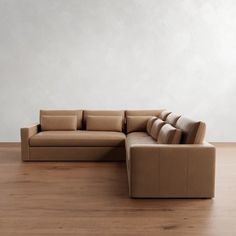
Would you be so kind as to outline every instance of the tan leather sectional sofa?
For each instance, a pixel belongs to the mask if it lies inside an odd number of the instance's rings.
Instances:
[[[205,123],[198,121],[194,121],[179,115],[161,109],[159,110],[46,110],[40,110],[40,123],[27,127],[21,129],[21,139],[22,161],[119,161],[126,160],[130,197],[139,198],[210,198],[214,197],[215,176],[215,150],[214,146],[208,143],[204,142],[205,130]]]

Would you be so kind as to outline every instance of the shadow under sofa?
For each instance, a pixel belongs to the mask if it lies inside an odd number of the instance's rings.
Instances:
[[[129,188],[129,196],[135,198],[210,198],[214,197],[215,178],[215,149],[213,145],[204,142],[205,130],[205,125],[203,122],[195,121],[172,113],[162,109],[157,110],[41,110],[40,113],[40,123],[27,127],[21,129],[21,149],[23,161],[122,161],[126,160]],[[175,139],[170,135],[174,129],[180,133],[175,132]],[[156,135],[162,136],[157,139]],[[68,130],[63,130],[67,126]],[[163,128],[164,124],[167,131]],[[174,142],[169,144],[170,140]]]

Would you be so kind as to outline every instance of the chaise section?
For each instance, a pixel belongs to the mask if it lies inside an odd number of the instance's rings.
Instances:
[[[30,146],[33,147],[88,147],[117,147],[124,146],[126,137],[124,133],[120,132],[98,131],[86,131],[83,130],[79,131],[48,131],[40,132],[30,138]]]
[[[131,145],[127,151],[129,152],[128,159],[128,168],[129,190],[130,197],[139,198],[210,198],[214,197],[215,175],[215,148],[211,144],[190,145],[173,145],[155,144]]]

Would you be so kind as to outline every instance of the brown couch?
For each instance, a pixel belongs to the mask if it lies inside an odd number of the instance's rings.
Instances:
[[[141,198],[214,198],[215,167],[215,148],[210,144],[204,142],[205,130],[205,123],[198,121],[194,121],[179,115],[161,109],[159,110],[113,110],[107,111],[97,110],[40,110],[40,123],[21,129],[21,139],[22,161],[122,161],[126,159],[130,197]]]

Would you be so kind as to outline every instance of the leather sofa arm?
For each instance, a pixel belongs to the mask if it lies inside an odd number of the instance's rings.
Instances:
[[[21,131],[21,157],[23,161],[26,161],[30,159],[29,150],[29,141],[30,137],[31,137],[37,133],[38,133],[40,129],[40,125],[38,124],[33,124],[27,127],[21,128],[20,133]]]
[[[202,144],[180,144],[182,145],[149,144],[131,145],[130,150],[128,163],[130,176],[130,195],[133,197],[198,197],[209,198],[214,197],[215,177],[215,147],[207,142]]]

